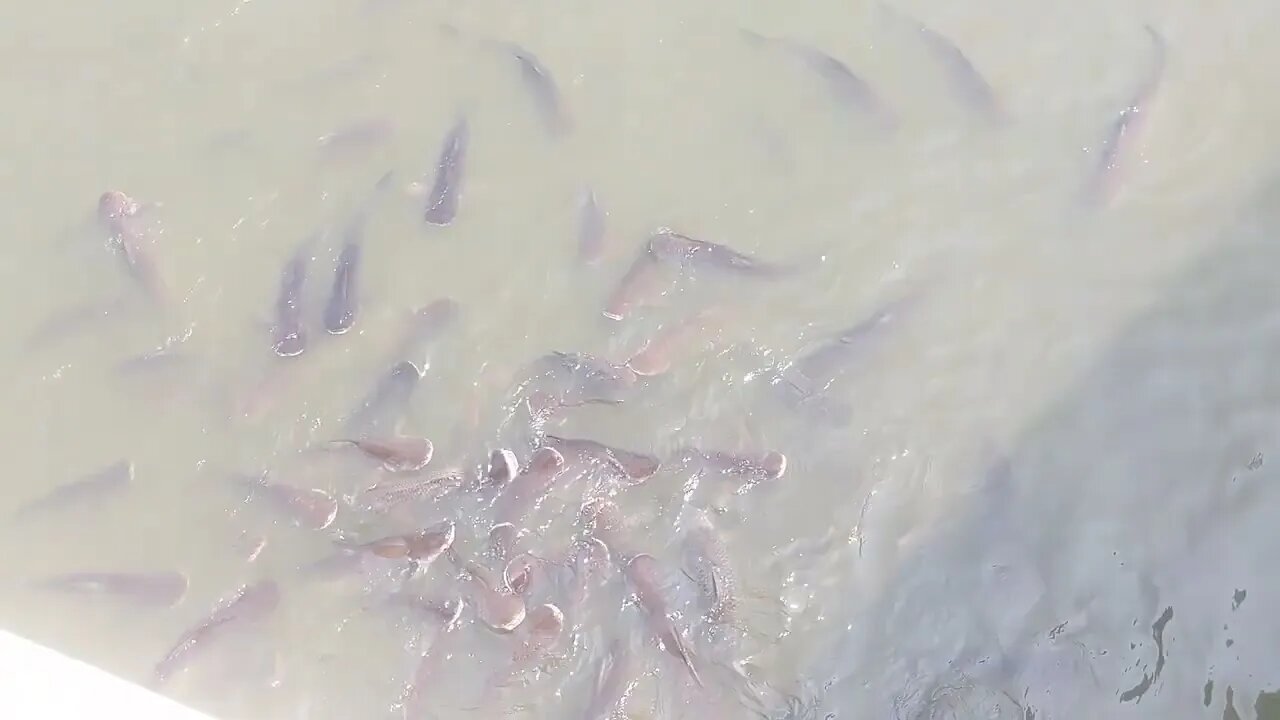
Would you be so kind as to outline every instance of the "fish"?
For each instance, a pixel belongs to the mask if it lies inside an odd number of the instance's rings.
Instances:
[[[461,488],[465,480],[464,475],[456,470],[451,470],[446,472],[425,478],[412,477],[379,483],[367,489],[362,500],[362,507],[374,512],[385,512],[403,503],[426,499],[438,499],[457,489]]]
[[[99,504],[108,496],[121,491],[132,484],[135,476],[135,466],[130,460],[121,459],[83,477],[67,482],[55,487],[43,495],[19,507],[14,514],[15,519],[24,519],[68,508]]]
[[[465,583],[467,584],[478,619],[490,629],[501,634],[509,634],[521,625],[527,615],[527,610],[524,600],[520,595],[499,589],[487,569],[471,561],[463,561],[451,552],[449,558],[466,573]]]
[[[665,281],[669,285],[669,279],[663,271],[663,266],[659,263],[647,243],[632,262],[607,299],[602,314],[605,318],[615,321],[621,321],[630,315],[634,310],[652,303],[656,296],[660,295]]]
[[[608,650],[596,664],[591,675],[593,686],[587,708],[582,716],[583,720],[613,720],[615,711],[631,692],[636,680],[636,672],[633,650],[623,638],[615,638],[611,643]]]
[[[441,298],[421,307],[414,312],[396,352],[396,361],[409,361],[424,372],[430,368],[430,353],[432,348],[444,333],[456,324],[461,312],[460,304],[450,298]]]
[[[402,579],[406,580],[430,567],[441,556],[450,552],[456,536],[456,525],[449,521],[445,521],[433,527],[412,533],[386,536],[372,541],[357,544],[341,543],[338,553],[311,565],[308,573],[335,576],[341,576],[351,572],[385,571],[389,565],[404,571]]]
[[[219,603],[204,620],[182,634],[170,650],[155,666],[153,672],[153,683],[157,687],[167,682],[174,674],[188,665],[196,651],[213,643],[239,625],[261,622],[274,613],[279,603],[280,591],[275,581],[266,580],[244,586],[233,596]]]
[[[692,521],[683,541],[686,571],[697,585],[706,620],[713,624],[731,624],[735,622],[738,601],[737,588],[738,584],[727,547],[708,514],[700,510],[694,513]]]
[[[855,359],[867,350],[869,344],[873,342],[900,318],[917,300],[917,296],[909,295],[890,302],[877,310],[868,317],[849,327],[797,358],[783,374],[785,380],[806,395],[830,384]]]
[[[457,120],[444,139],[438,160],[433,183],[428,193],[423,217],[427,224],[438,226],[450,226],[456,218],[463,179],[470,133],[467,119],[463,117]]]
[[[1101,144],[1098,162],[1084,191],[1084,204],[1095,207],[1107,205],[1113,201],[1121,183],[1121,170],[1127,157],[1138,143],[1150,116],[1150,107],[1163,79],[1166,65],[1166,43],[1162,35],[1149,25],[1144,25],[1144,29],[1149,36],[1153,46],[1153,62],[1147,76],[1113,123]]]
[[[554,138],[564,134],[570,129],[570,122],[564,111],[562,100],[557,84],[549,71],[537,57],[527,49],[513,43],[504,43],[506,48],[518,62],[523,82],[532,97],[539,116],[547,133]]]
[[[184,596],[188,587],[188,579],[183,573],[175,571],[149,572],[107,572],[83,571],[62,574],[46,577],[37,583],[43,589],[87,596],[112,597],[129,601],[136,604],[169,607],[177,604]]]
[[[565,609],[572,627],[577,631],[581,630],[583,622],[582,613],[593,585],[606,575],[611,567],[609,547],[598,537],[588,536],[577,543],[572,559],[572,582],[568,590]]]
[[[353,326],[358,308],[358,299],[356,293],[356,278],[364,247],[357,241],[348,240],[344,244],[338,259],[331,294],[324,313],[324,323],[326,331],[335,335],[347,333]]]
[[[528,610],[524,619],[516,631],[521,638],[505,667],[493,674],[486,683],[485,695],[480,704],[480,708],[490,708],[496,698],[496,691],[508,685],[521,673],[535,666],[553,652],[564,634],[564,613],[555,604],[547,603]]]
[[[867,81],[854,72],[842,61],[816,48],[785,38],[769,37],[744,29],[741,34],[750,44],[777,48],[797,59],[824,81],[830,94],[841,104],[853,108],[870,116],[885,130],[892,129],[897,123],[897,118]]]
[[[552,484],[564,468],[565,459],[561,453],[551,447],[543,447],[535,451],[528,464],[510,483],[505,486],[494,504],[495,525],[490,533],[490,541],[499,557],[504,557],[514,543],[515,537],[530,510],[550,489]]]
[[[777,264],[762,261],[718,243],[695,239],[666,228],[661,228],[652,234],[648,243],[648,252],[660,261],[686,270],[704,268],[752,277],[773,278],[789,274],[793,269]]]
[[[612,404],[621,403],[635,386],[637,377],[631,369],[586,353],[570,353],[555,351],[536,359],[531,365],[525,385],[535,385],[535,391],[539,391],[560,406],[573,406],[590,403],[601,403]]]
[[[693,658],[683,639],[671,620],[667,602],[659,582],[659,568],[656,560],[646,552],[633,556],[626,566],[624,572],[645,614],[650,630],[657,638],[665,651],[680,661],[698,686],[705,687],[695,666]]]
[[[646,342],[644,346],[626,361],[625,365],[637,375],[643,377],[653,377],[664,374],[671,369],[673,353],[698,338],[706,338],[712,331],[711,325],[716,324],[722,314],[716,309],[707,309],[690,315],[678,322],[664,326]]]
[[[484,475],[485,480],[488,484],[498,487],[502,487],[509,483],[517,474],[519,470],[519,464],[514,452],[509,449],[502,448],[491,451]]]
[[[385,117],[374,117],[353,121],[317,138],[316,145],[327,154],[333,155],[359,149],[363,150],[388,141],[395,133],[396,128],[394,122]]]
[[[885,3],[881,2],[876,5],[882,14],[901,25],[908,27],[919,35],[927,52],[943,68],[953,92],[969,109],[991,124],[998,125],[1006,121],[1007,117],[993,88],[962,50],[946,37],[926,25],[914,17]]]
[[[319,239],[318,235],[312,235],[303,241],[292,254],[282,273],[276,305],[276,319],[273,329],[273,350],[279,357],[294,357],[303,353],[306,348],[307,339],[303,321],[302,300],[308,267],[312,259],[313,248]]]
[[[434,445],[429,439],[421,437],[396,436],[384,439],[341,439],[330,441],[329,445],[349,445],[382,463],[383,468],[390,472],[412,472],[424,468],[433,457]]]
[[[325,530],[335,521],[338,510],[337,499],[321,489],[295,487],[270,481],[266,473],[259,476],[237,476],[232,479],[248,491],[249,501],[259,498],[279,513],[287,517],[298,526],[314,530]]]
[[[654,475],[661,466],[659,459],[653,456],[609,446],[592,440],[577,438],[567,438],[549,434],[544,436],[545,445],[560,451],[561,455],[572,456],[582,462],[597,463],[610,468],[632,482],[640,482]]]
[[[693,447],[682,447],[676,451],[675,455],[686,469],[692,469],[697,472],[709,471],[742,478],[748,484],[777,479],[785,474],[787,467],[786,455],[774,449],[762,453],[746,454],[717,451],[708,451]]]
[[[338,259],[329,300],[324,311],[324,326],[329,334],[344,334],[353,327],[359,304],[357,278],[363,254],[365,228],[378,200],[384,195],[391,184],[393,173],[388,171],[379,179],[370,195],[348,221],[343,230],[344,243]]]
[[[168,286],[150,249],[151,239],[139,213],[144,208],[142,204],[120,191],[107,191],[100,196],[98,206],[98,218],[108,229],[111,235],[111,242],[120,253],[132,277],[154,302],[166,302],[169,297]]]
[[[408,409],[410,400],[425,371],[410,361],[404,360],[393,365],[366,396],[345,423],[344,434],[349,437],[362,437],[377,431],[384,424],[398,427]]]
[[[580,260],[589,264],[597,263],[604,254],[606,230],[606,215],[600,207],[593,190],[587,186],[579,193],[577,220],[577,236],[578,256]]]

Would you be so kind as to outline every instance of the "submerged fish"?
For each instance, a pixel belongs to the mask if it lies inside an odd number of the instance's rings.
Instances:
[[[156,685],[164,684],[173,674],[182,669],[190,662],[194,653],[222,637],[240,625],[262,621],[274,612],[279,603],[280,590],[274,581],[268,580],[241,588],[233,597],[220,603],[203,621],[184,633],[165,656],[154,667],[154,681]]]
[[[1131,148],[1139,143],[1150,114],[1150,106],[1163,78],[1166,64],[1166,44],[1164,38],[1149,24],[1143,27],[1151,39],[1154,54],[1152,66],[1146,78],[1113,123],[1101,145],[1098,162],[1085,190],[1084,201],[1087,205],[1097,206],[1109,204],[1114,198],[1120,186],[1123,166],[1129,154],[1135,151]]]
[[[366,149],[389,140],[395,132],[395,124],[389,119],[382,116],[354,121],[318,138],[316,143],[321,150],[331,155],[358,149]]]
[[[602,313],[606,318],[616,321],[624,320],[635,309],[649,304],[661,293],[664,283],[670,281],[663,272],[663,268],[647,242],[643,248],[630,265],[609,296]]]
[[[278,513],[286,517],[299,526],[315,530],[326,530],[335,520],[338,510],[338,501],[325,491],[313,488],[300,488],[269,481],[266,474],[259,476],[238,476],[233,479],[248,491],[249,500],[260,499]]]
[[[637,679],[637,669],[634,662],[634,654],[628,642],[622,638],[615,638],[608,650],[595,665],[590,676],[593,684],[588,706],[581,720],[612,720],[618,707],[630,692]]]
[[[706,511],[696,511],[684,540],[685,565],[688,573],[698,586],[702,608],[707,622],[714,624],[734,624],[738,601],[737,590],[737,578],[726,546]]]
[[[569,353],[554,351],[534,361],[529,371],[529,379],[523,384],[531,388],[531,392],[540,392],[542,398],[562,406],[573,406],[590,403],[601,403],[610,404],[623,402],[636,385],[636,374],[626,366],[616,365],[605,360],[586,353]]]
[[[450,226],[456,218],[465,168],[466,155],[469,142],[469,125],[465,117],[458,119],[445,138],[437,162],[434,180],[427,196],[424,219],[428,224],[440,226]]]
[[[641,553],[631,558],[625,568],[625,574],[646,616],[650,630],[659,641],[665,651],[680,661],[698,686],[703,688],[703,683],[695,667],[692,656],[679,632],[671,619],[667,601],[661,588],[658,563],[651,555]]]
[[[502,448],[491,451],[484,475],[484,479],[488,484],[498,487],[504,486],[516,476],[519,470],[519,464],[514,452],[509,449]]]
[[[273,351],[280,357],[292,357],[302,354],[306,347],[306,334],[303,322],[302,298],[307,272],[318,237],[314,235],[304,240],[294,252],[287,263],[282,273],[276,305],[276,319],[273,329]]]
[[[513,43],[504,43],[507,49],[519,63],[523,82],[530,93],[546,131],[554,138],[562,135],[569,130],[569,121],[564,109],[558,86],[548,70],[535,55],[526,49]]]
[[[391,472],[410,472],[420,470],[430,462],[434,453],[434,445],[429,439],[420,437],[395,436],[384,439],[341,439],[330,441],[330,445],[351,445],[366,455],[380,461],[385,469]]]
[[[793,272],[793,268],[759,260],[721,244],[693,238],[662,227],[652,235],[648,243],[648,252],[660,261],[685,269],[707,268],[747,276],[773,278]]]
[[[338,259],[332,289],[324,314],[324,326],[330,334],[343,334],[353,327],[359,304],[357,280],[363,252],[365,228],[378,200],[385,194],[391,183],[393,173],[387,172],[377,182],[370,196],[350,218],[343,230],[344,243]]]
[[[121,191],[107,191],[100,196],[98,206],[98,218],[107,228],[111,236],[111,242],[120,253],[132,277],[154,302],[163,303],[170,299],[169,290],[151,250],[151,237],[140,214],[144,206]]]
[[[367,489],[364,493],[361,502],[363,508],[376,512],[385,512],[401,504],[426,499],[437,499],[462,487],[465,477],[462,473],[453,470],[427,477],[410,477],[379,483]]]
[[[756,454],[745,454],[720,451],[709,451],[691,447],[678,449],[676,456],[684,466],[697,472],[713,472],[741,478],[747,485],[780,478],[785,474],[787,466],[787,458],[782,452],[772,450]]]
[[[882,14],[901,25],[908,27],[919,35],[927,51],[944,70],[953,91],[966,106],[990,123],[999,124],[1007,119],[994,90],[965,54],[950,40],[907,13],[880,2],[877,6]]]
[[[672,356],[693,341],[702,338],[714,342],[713,326],[720,319],[720,312],[716,309],[707,309],[693,314],[675,323],[665,325],[647,341],[645,345],[626,362],[626,366],[641,377],[652,377],[666,373],[672,365]]]
[[[414,312],[396,353],[396,360],[411,362],[423,371],[430,369],[431,349],[444,333],[457,322],[461,311],[459,303],[449,298],[442,298],[425,305]]]
[[[134,464],[127,460],[120,460],[86,476],[57,486],[43,495],[19,507],[15,512],[15,518],[21,519],[70,507],[101,503],[106,496],[122,490],[133,482],[135,470]]]
[[[410,399],[425,372],[411,361],[402,361],[395,364],[377,383],[347,420],[344,433],[350,437],[364,437],[379,430],[384,425],[389,425],[392,430],[398,427],[408,409]]]
[[[896,118],[869,84],[840,60],[816,48],[789,39],[764,36],[748,30],[742,30],[743,37],[754,45],[775,47],[796,58],[823,80],[832,96],[840,103],[851,106],[873,118],[884,129],[891,129],[897,122]]]
[[[546,445],[557,450],[565,456],[571,456],[578,461],[602,465],[620,473],[622,477],[632,482],[640,482],[654,475],[660,467],[661,463],[657,458],[650,455],[626,450],[587,439],[561,437],[548,434],[543,437]]]
[[[577,229],[579,259],[588,263],[594,263],[599,261],[604,251],[606,231],[606,214],[601,210],[593,190],[585,187],[579,195]]]
[[[185,595],[188,585],[187,577],[179,571],[150,572],[99,572],[87,571],[61,574],[45,578],[37,584],[44,589],[90,596],[113,597],[144,605],[173,606]]]
[[[544,447],[536,451],[525,468],[505,486],[494,504],[495,524],[490,533],[490,541],[498,557],[504,557],[509,552],[519,530],[529,512],[539,499],[549,491],[553,482],[564,468],[565,458],[555,449]]]

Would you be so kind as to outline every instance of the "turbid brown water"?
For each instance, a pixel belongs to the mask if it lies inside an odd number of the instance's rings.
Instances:
[[[1274,195],[1257,196],[1278,160],[1274,6],[1254,0],[1221,7],[1186,1],[892,5],[937,36],[885,21],[874,4],[657,3],[641,6],[201,1],[130,6],[14,4],[0,11],[9,131],[0,136],[9,221],[0,288],[12,340],[0,351],[9,523],[1,623],[142,683],[182,638],[200,647],[164,664],[165,692],[224,718],[474,717],[477,703],[530,717],[835,717],[1199,718],[1252,717],[1259,693],[1280,687],[1274,632],[1272,456],[1276,451]],[[662,227],[797,271],[761,277],[675,258],[646,260],[615,321],[600,316],[639,253]],[[417,533],[455,522],[454,562],[379,556],[366,572],[321,576],[301,570],[350,548]],[[38,588],[46,577],[118,578],[185,577],[180,601],[131,604]],[[553,438],[591,440],[634,460],[565,456],[565,468],[512,513],[502,491]],[[432,438],[430,464],[392,474],[359,451],[305,452],[333,439]],[[397,181],[370,212],[331,335],[324,326],[345,224],[389,169]],[[94,218],[106,190],[137,200],[146,253],[126,255]],[[443,147],[463,117],[467,147],[436,203],[430,199]],[[895,119],[889,132],[840,99],[859,77]],[[530,365],[557,352],[617,365],[579,364],[525,393]],[[581,506],[591,500],[614,502],[621,518],[606,549]],[[319,237],[297,293],[280,272],[316,229],[338,229]],[[511,559],[494,557],[488,535],[499,509],[515,530]],[[652,337],[683,340],[665,359],[622,371]],[[838,340],[904,296],[911,308],[849,344]],[[214,609],[244,587],[278,590],[240,614]],[[1143,132],[1107,144],[1123,110],[1137,103]],[[140,369],[131,359],[178,346],[184,362]],[[1105,165],[1105,202],[1083,210],[1077,200]],[[586,187],[608,214],[603,230],[581,219]],[[265,472],[274,486],[241,493],[226,477]],[[959,50],[982,82],[947,65],[937,37]],[[1159,91],[1150,94],[1152,35],[1164,39]],[[714,469],[723,458],[756,458],[748,479]],[[763,49],[742,41],[743,28],[787,43]],[[69,486],[126,459],[111,481]],[[468,36],[522,47],[534,64]],[[81,320],[28,343],[53,318]],[[800,402],[778,383],[804,376]],[[715,323],[680,325],[714,306]]]

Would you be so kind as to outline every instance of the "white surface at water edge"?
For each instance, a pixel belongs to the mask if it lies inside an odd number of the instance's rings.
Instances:
[[[208,716],[188,708],[142,687],[116,677],[99,669],[13,634],[0,630],[0,700],[3,704],[0,716],[17,720],[64,720],[100,717],[126,717],[138,720],[214,720]]]

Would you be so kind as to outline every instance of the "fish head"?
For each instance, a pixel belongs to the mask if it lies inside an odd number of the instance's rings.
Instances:
[[[115,220],[135,214],[139,208],[139,203],[121,191],[107,191],[100,196],[98,204],[98,218],[104,222]]]

